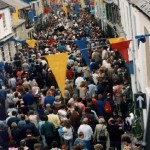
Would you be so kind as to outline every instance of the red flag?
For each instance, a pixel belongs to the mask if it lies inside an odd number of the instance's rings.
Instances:
[[[2,18],[3,14],[0,14],[0,20]]]
[[[47,42],[48,45],[50,45],[57,42],[55,41],[57,40],[51,39],[49,39]]]
[[[110,44],[112,49],[117,49],[118,51],[126,62],[127,64],[129,61],[128,51],[129,45],[131,40],[126,40],[128,41],[124,41],[116,43]]]

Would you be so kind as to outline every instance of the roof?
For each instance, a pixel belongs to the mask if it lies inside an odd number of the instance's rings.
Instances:
[[[0,0],[0,10],[3,9],[7,8],[8,7],[10,6],[6,3]]]
[[[150,17],[150,0],[131,0],[132,5],[133,4],[145,14],[149,17]]]
[[[18,9],[22,9],[30,6],[30,5],[20,0],[1,0],[11,6],[16,8],[17,6]]]

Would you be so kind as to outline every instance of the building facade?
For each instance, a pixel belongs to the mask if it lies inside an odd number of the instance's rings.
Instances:
[[[15,46],[14,42],[9,41],[10,38],[14,37],[14,33],[12,29],[11,15],[9,7],[10,6],[2,1],[0,1],[0,14],[2,14],[2,16],[0,20],[0,61],[10,61],[12,57],[15,52]]]

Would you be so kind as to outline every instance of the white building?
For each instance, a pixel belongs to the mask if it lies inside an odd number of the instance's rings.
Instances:
[[[144,43],[140,42],[140,44],[138,48],[138,43],[136,39],[135,38],[136,35],[141,35],[150,34],[150,5],[149,0],[121,0],[119,1],[121,16],[121,22],[127,39],[132,39],[130,46],[129,55],[130,53],[130,60],[134,60],[135,73],[132,76],[132,85],[133,93],[136,93],[140,91],[144,93],[146,93],[147,99],[147,109],[143,110],[144,127],[146,128],[147,121],[147,117],[149,105],[150,97],[150,36],[146,38],[146,42]]]
[[[2,18],[0,20],[0,61],[10,61],[13,54],[16,49],[14,44],[15,43],[8,40],[14,36],[14,34],[12,30],[11,14],[10,13],[9,5],[5,3],[2,1],[0,1],[0,14],[2,14]]]

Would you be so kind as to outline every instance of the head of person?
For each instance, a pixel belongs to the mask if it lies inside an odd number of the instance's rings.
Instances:
[[[105,119],[104,118],[100,118],[99,120],[99,124],[105,124]]]
[[[94,150],[103,150],[103,146],[101,144],[97,144],[94,146]]]
[[[79,132],[78,137],[82,139],[84,138],[84,133],[83,132]]]
[[[132,142],[130,137],[128,136],[123,136],[121,140],[124,145],[127,146],[131,144]]]
[[[42,146],[41,143],[35,143],[34,146],[34,150],[42,150]]]
[[[82,124],[88,124],[88,118],[84,118],[82,121]]]
[[[57,148],[58,146],[58,145],[57,141],[52,141],[52,145],[51,143],[52,148]]]

